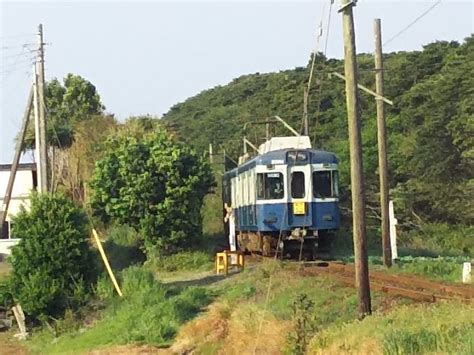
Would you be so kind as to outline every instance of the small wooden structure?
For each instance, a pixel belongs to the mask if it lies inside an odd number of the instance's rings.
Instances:
[[[232,251],[224,250],[224,251],[216,254],[215,265],[216,274],[224,273],[227,276],[229,267],[236,267],[243,271],[245,262],[244,255],[241,251]]]

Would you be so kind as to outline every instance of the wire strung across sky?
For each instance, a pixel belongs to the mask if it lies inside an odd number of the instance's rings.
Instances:
[[[426,10],[405,27],[397,33],[384,42],[383,45],[384,46],[396,39],[398,37],[420,20],[425,16],[432,10],[441,3],[442,0],[438,0]]]

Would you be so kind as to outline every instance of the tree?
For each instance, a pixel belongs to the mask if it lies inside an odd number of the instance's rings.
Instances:
[[[92,118],[103,113],[104,107],[94,85],[80,76],[69,73],[63,80],[63,84],[55,78],[47,83],[45,92],[46,100],[46,105],[48,112],[47,138],[50,146],[62,148],[68,147],[72,144],[74,137],[75,124]],[[33,149],[35,145],[34,120],[30,120],[29,128],[25,140],[25,149]]]
[[[19,243],[13,250],[11,258],[12,270],[10,281],[11,292],[29,316],[36,318],[43,315],[52,316],[60,315],[66,308],[74,308],[81,304],[90,290],[96,276],[96,262],[88,242],[87,218],[84,212],[77,207],[66,197],[59,195],[32,195],[29,212],[24,208],[12,219],[12,234],[21,239]]]
[[[399,187],[400,193],[405,197],[407,210],[415,212],[427,221],[440,221],[452,223],[474,223],[474,210],[469,200],[474,190],[474,167],[473,160],[474,142],[472,138],[472,128],[474,124],[474,104],[472,97],[474,82],[474,63],[471,58],[474,54],[473,36],[464,44],[446,58],[442,69],[436,74],[414,86],[404,95],[402,103],[404,108],[400,115],[400,121],[405,133],[398,150],[405,158],[398,170],[407,178]]]
[[[202,223],[200,211],[204,196],[213,182],[213,176],[209,165],[189,147],[177,142],[162,127],[156,127],[152,132],[138,137],[126,128],[109,139],[106,144],[106,152],[104,158],[98,161],[90,185],[92,190],[91,205],[95,214],[105,222],[113,221],[131,226],[141,233],[143,244],[147,252],[157,249],[161,253],[169,253],[187,246],[201,233]]]

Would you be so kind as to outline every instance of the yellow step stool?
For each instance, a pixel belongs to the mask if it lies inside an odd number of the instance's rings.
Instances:
[[[226,275],[228,274],[228,270],[229,266],[238,268],[242,270],[244,269],[244,262],[245,264],[244,254],[240,251],[232,251],[224,250],[224,251],[216,254],[215,265],[216,274],[220,274],[222,271]],[[234,259],[238,262],[232,263],[232,259]],[[236,256],[236,258],[232,258],[232,256]],[[229,259],[230,256],[230,261]]]

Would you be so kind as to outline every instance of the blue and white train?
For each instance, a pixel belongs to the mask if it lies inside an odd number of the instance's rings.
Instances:
[[[232,170],[226,172],[223,177],[223,200],[225,213],[232,211],[231,223],[227,222],[226,228],[230,236],[234,235],[239,249],[244,251],[257,252],[267,255],[280,251],[285,255],[297,256],[302,251],[306,257],[314,258],[319,251],[328,252],[332,232],[339,228],[340,220],[338,204],[338,161],[334,153],[312,149],[309,137],[274,137],[260,147],[258,155],[244,162]]]

